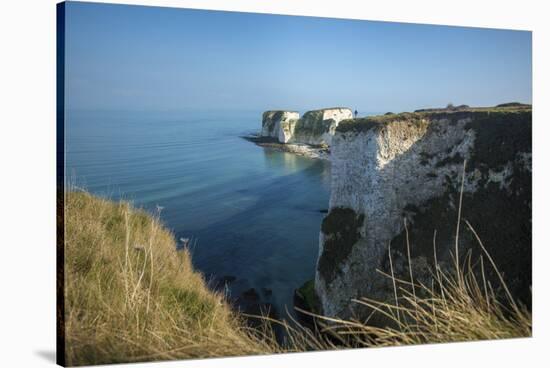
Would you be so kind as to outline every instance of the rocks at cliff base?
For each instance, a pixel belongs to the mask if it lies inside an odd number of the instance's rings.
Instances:
[[[315,146],[304,144],[287,144],[279,143],[276,139],[271,137],[251,136],[242,136],[243,139],[253,142],[259,146],[267,148],[290,153],[296,155],[316,159],[329,160],[330,149],[325,146]]]
[[[362,309],[350,300],[363,296],[383,301],[393,300],[392,282],[376,269],[389,273],[388,247],[391,243],[393,266],[398,276],[407,279],[409,273],[406,248],[405,223],[409,233],[413,274],[418,281],[429,283],[434,264],[433,237],[437,230],[436,251],[440,266],[445,268],[453,264],[451,256],[454,247],[463,165],[466,159],[462,212],[462,219],[471,223],[502,273],[513,296],[530,306],[531,263],[531,109],[491,108],[455,111],[394,114],[342,121],[337,127],[331,141],[331,194],[328,213],[323,222],[320,237],[320,250],[315,279],[315,290],[323,314],[342,318],[361,317]],[[460,257],[464,257],[471,250],[474,261],[479,256],[480,248],[475,238],[462,222],[459,240]],[[499,282],[494,271],[486,270],[488,279],[498,294]],[[323,136],[316,131],[315,136]]]

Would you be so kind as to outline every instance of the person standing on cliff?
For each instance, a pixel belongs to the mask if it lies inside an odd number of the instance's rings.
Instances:
[[[354,112],[354,117],[357,118],[358,112],[356,109]]]

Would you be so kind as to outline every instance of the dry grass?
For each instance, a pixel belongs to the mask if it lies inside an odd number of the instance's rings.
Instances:
[[[371,317],[377,314],[379,322],[381,315],[388,324],[384,327],[369,326],[368,321],[344,320],[311,314],[318,320],[320,334],[325,336],[323,344],[328,348],[334,348],[334,341],[346,347],[374,347],[451,342],[528,337],[532,334],[532,319],[530,310],[508,298],[504,301],[496,295],[490,283],[485,280],[483,257],[478,264],[479,270],[475,270],[469,261],[457,277],[455,272],[444,272],[437,266],[432,285],[428,285],[399,279],[394,276],[385,274],[394,281],[395,298],[393,302],[382,302],[366,298],[361,298],[353,301],[372,311]]]
[[[390,302],[381,302],[365,298],[353,300],[387,321],[386,327],[375,327],[367,321],[345,320],[314,315],[316,327],[312,330],[295,323],[258,317],[266,322],[261,330],[248,328],[242,316],[231,310],[222,296],[208,289],[202,276],[193,270],[188,250],[176,252],[174,238],[154,217],[134,208],[126,202],[115,203],[80,192],[71,191],[66,194],[65,294],[66,298],[66,361],[68,365],[76,365],[227,356],[351,348],[494,339],[531,336],[531,312],[513,300],[501,278],[500,290],[504,290],[504,300],[498,295],[485,277],[488,266],[496,271],[496,266],[478,238],[479,244],[485,255],[474,265],[469,258],[451,270],[443,270],[438,266],[434,233],[434,257],[435,271],[430,286],[415,282],[412,274],[409,281],[398,279],[393,273],[385,275],[393,281],[395,298]],[[285,344],[279,346],[268,323],[280,324],[287,333]],[[468,229],[476,235],[474,229],[466,222]]]
[[[67,365],[80,365],[153,360],[215,357],[280,352],[270,330],[262,332],[247,328],[242,318],[235,314],[220,295],[208,290],[202,275],[194,271],[187,250],[176,252],[174,238],[154,217],[134,208],[126,202],[115,203],[80,192],[71,191],[66,194],[65,296],[66,358]]]
[[[425,285],[414,280],[412,273],[409,280],[403,280],[394,276],[390,248],[388,252],[391,275],[378,270],[381,274],[392,281],[394,289],[394,300],[390,302],[383,302],[363,297],[352,301],[370,311],[369,317],[365,320],[331,318],[296,308],[301,312],[314,318],[313,331],[296,323],[291,325],[285,322],[271,321],[282,325],[287,331],[290,346],[293,351],[304,351],[352,348],[365,348],[467,341],[528,337],[532,336],[532,318],[530,309],[517,303],[512,297],[495,264],[471,225],[465,220],[468,230],[473,232],[484,254],[474,265],[469,254],[458,269],[442,270],[438,264],[434,233],[434,271],[431,284]],[[499,277],[500,285],[493,288],[487,277],[487,267],[491,267]]]

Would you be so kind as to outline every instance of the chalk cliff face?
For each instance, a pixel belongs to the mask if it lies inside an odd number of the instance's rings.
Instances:
[[[352,113],[350,109],[346,108],[329,108],[306,112],[301,119],[297,112],[279,111],[268,111],[263,113],[262,130],[262,136],[277,138],[280,143],[300,143],[314,145],[325,145],[330,146],[336,129],[340,121],[352,118]]]
[[[351,110],[346,108],[331,108],[329,109],[325,109],[310,111],[306,112],[302,118],[295,123],[290,139],[285,142],[291,143],[293,142],[300,143],[304,143],[312,145],[326,145],[330,146],[337,126],[342,120],[349,119],[353,117]]]
[[[530,305],[531,266],[531,109],[495,109],[453,112],[410,113],[344,121],[339,124],[331,141],[332,178],[329,211],[322,224],[319,255],[315,279],[315,289],[325,315],[345,318],[365,313],[351,299],[364,296],[380,300],[392,300],[393,292],[391,281],[376,269],[390,273],[388,251],[390,243],[394,270],[400,278],[409,279],[405,230],[407,225],[414,278],[429,285],[434,262],[434,230],[437,256],[441,267],[452,266],[451,252],[454,247],[463,164],[466,159],[462,217],[471,223],[501,271],[514,296]],[[461,258],[471,249],[474,260],[481,252],[473,235],[462,221],[459,239],[459,247]],[[490,271],[488,277],[494,279],[496,275]],[[492,285],[500,284],[495,280]]]
[[[299,112],[276,110],[264,112],[262,118],[262,127],[261,136],[268,137],[279,138],[281,127],[281,123],[287,123],[293,121],[299,120]]]

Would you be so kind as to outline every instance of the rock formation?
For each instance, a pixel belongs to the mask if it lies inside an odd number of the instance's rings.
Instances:
[[[295,121],[299,119],[299,113],[297,112],[277,110],[271,111],[264,111],[262,118],[262,126],[261,137],[269,137],[278,138],[281,130],[281,123],[287,123],[290,121]]]
[[[299,114],[295,112],[277,110],[264,112],[262,122],[262,131],[261,136],[277,138],[278,142],[283,143],[296,143],[314,145],[326,145],[330,147],[336,128],[341,120],[353,118],[352,111],[347,108],[329,108],[306,112],[302,118],[299,118]]]
[[[350,299],[364,296],[379,300],[391,300],[393,293],[391,281],[376,269],[389,273],[388,247],[390,243],[394,270],[398,276],[407,280],[409,273],[406,246],[405,224],[407,226],[414,277],[419,281],[429,283],[434,264],[434,235],[439,266],[449,269],[453,264],[452,257],[455,241],[462,172],[466,161],[462,208],[462,219],[470,222],[502,273],[513,295],[529,306],[531,297],[531,110],[530,106],[450,111],[407,113],[341,121],[331,141],[331,155],[332,173],[329,211],[322,224],[319,255],[315,279],[315,289],[324,315],[344,318],[361,316],[360,306]],[[462,220],[459,237],[459,253],[462,260],[470,250],[474,261],[480,253],[480,247]],[[489,271],[488,276],[496,290],[499,284],[494,272]]]

